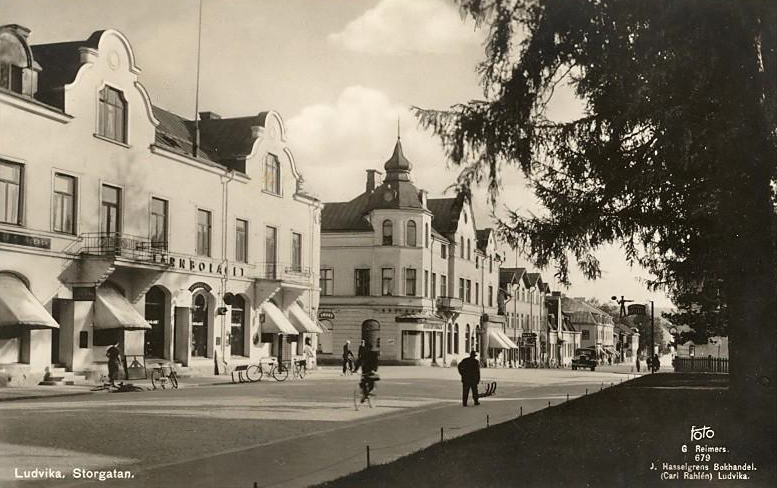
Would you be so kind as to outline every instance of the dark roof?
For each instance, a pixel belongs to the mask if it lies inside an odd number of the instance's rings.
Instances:
[[[500,287],[503,287],[509,283],[513,283],[524,278],[525,272],[526,272],[525,268],[500,268],[500,274],[499,279],[500,283]]]
[[[95,31],[87,40],[34,45],[30,46],[34,60],[42,67],[38,77],[38,91],[34,97],[46,103],[64,110],[64,86],[72,82],[82,64],[80,56],[79,48],[84,47],[97,48],[100,38],[104,31]]]
[[[527,278],[529,286],[533,286],[537,285],[538,281],[541,282],[541,277],[540,273],[527,273]]]
[[[483,251],[486,251],[490,235],[492,234],[493,230],[492,228],[486,228],[484,229],[476,230],[477,248]]]
[[[321,230],[325,232],[346,231],[373,231],[372,226],[366,217],[369,208],[370,194],[365,192],[348,202],[339,202],[325,203],[322,213]]]
[[[390,158],[385,162],[384,167],[387,173],[398,171],[408,172],[412,170],[412,164],[403,154],[401,143],[399,138],[398,138],[393,152]]]
[[[433,215],[432,226],[439,232],[444,235],[449,236],[455,233],[457,229],[460,213],[463,207],[465,199],[463,193],[455,197],[432,199],[427,199],[427,207]]]

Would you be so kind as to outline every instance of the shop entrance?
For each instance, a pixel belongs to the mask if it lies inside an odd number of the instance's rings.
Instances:
[[[245,351],[245,301],[239,294],[233,298],[231,314],[231,325],[230,344],[231,356],[246,356]]]
[[[191,353],[192,357],[207,357],[207,341],[209,326],[208,306],[206,296],[202,293],[197,293],[194,297],[191,323],[192,327],[191,344]]]
[[[165,316],[165,304],[166,296],[161,288],[154,286],[146,293],[145,300],[145,318],[152,328],[145,331],[144,354],[146,357],[157,358],[164,358],[164,340]]]
[[[59,364],[60,360],[59,353],[60,333],[60,329],[51,329],[51,364]],[[57,323],[61,323],[61,304],[59,299],[55,298],[52,302],[52,316]]]

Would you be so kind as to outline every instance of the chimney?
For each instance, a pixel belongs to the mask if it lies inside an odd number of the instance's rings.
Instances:
[[[199,112],[200,118],[201,121],[212,120],[221,119],[220,115],[214,112],[209,111],[205,111],[203,112]]]
[[[427,205],[428,193],[426,190],[419,190],[419,199],[421,203],[422,207],[422,208],[427,209]]]
[[[378,175],[383,175],[380,171],[372,169],[368,169],[370,170],[366,170],[367,174],[366,188],[366,192],[370,193],[381,183]]]

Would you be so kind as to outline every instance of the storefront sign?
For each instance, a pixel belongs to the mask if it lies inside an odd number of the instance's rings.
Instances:
[[[321,320],[333,320],[335,319],[335,315],[333,311],[329,310],[320,310],[318,313],[318,319]]]
[[[423,329],[430,330],[441,330],[443,329],[443,325],[442,323],[438,323],[434,322],[436,323],[424,323],[423,325]]]
[[[154,254],[154,263],[167,265],[173,268],[194,272],[224,276],[245,277],[245,268],[238,266],[224,266],[216,263],[196,260],[192,258],[182,257],[176,257],[160,254]]]
[[[642,304],[632,304],[627,307],[628,313],[627,315],[646,315],[646,305]]]
[[[7,232],[0,232],[0,243],[11,244],[44,249],[50,249],[51,245],[51,240],[47,238],[37,237]]]
[[[530,338],[528,339],[534,338],[536,337],[536,333],[528,332],[524,332],[522,335],[523,338]]]
[[[74,286],[72,290],[73,301],[96,301],[96,286],[82,286],[80,287]]]

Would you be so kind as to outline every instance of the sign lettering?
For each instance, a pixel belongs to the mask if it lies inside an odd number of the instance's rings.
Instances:
[[[329,310],[321,310],[318,312],[318,316],[319,320],[331,320],[335,319],[335,315],[333,311]]]
[[[0,232],[0,243],[11,244],[44,249],[50,249],[51,245],[51,240],[47,238],[37,237],[7,232]]]
[[[156,253],[152,259],[155,263],[168,265],[173,268],[189,271],[196,271],[200,273],[214,274],[222,276],[231,274],[234,277],[246,277],[245,268],[237,266],[228,267],[224,267],[220,264],[215,265],[211,262],[200,261],[190,258],[178,258]]]
[[[628,312],[627,315],[646,315],[646,305],[642,304],[632,304],[627,307]]]

